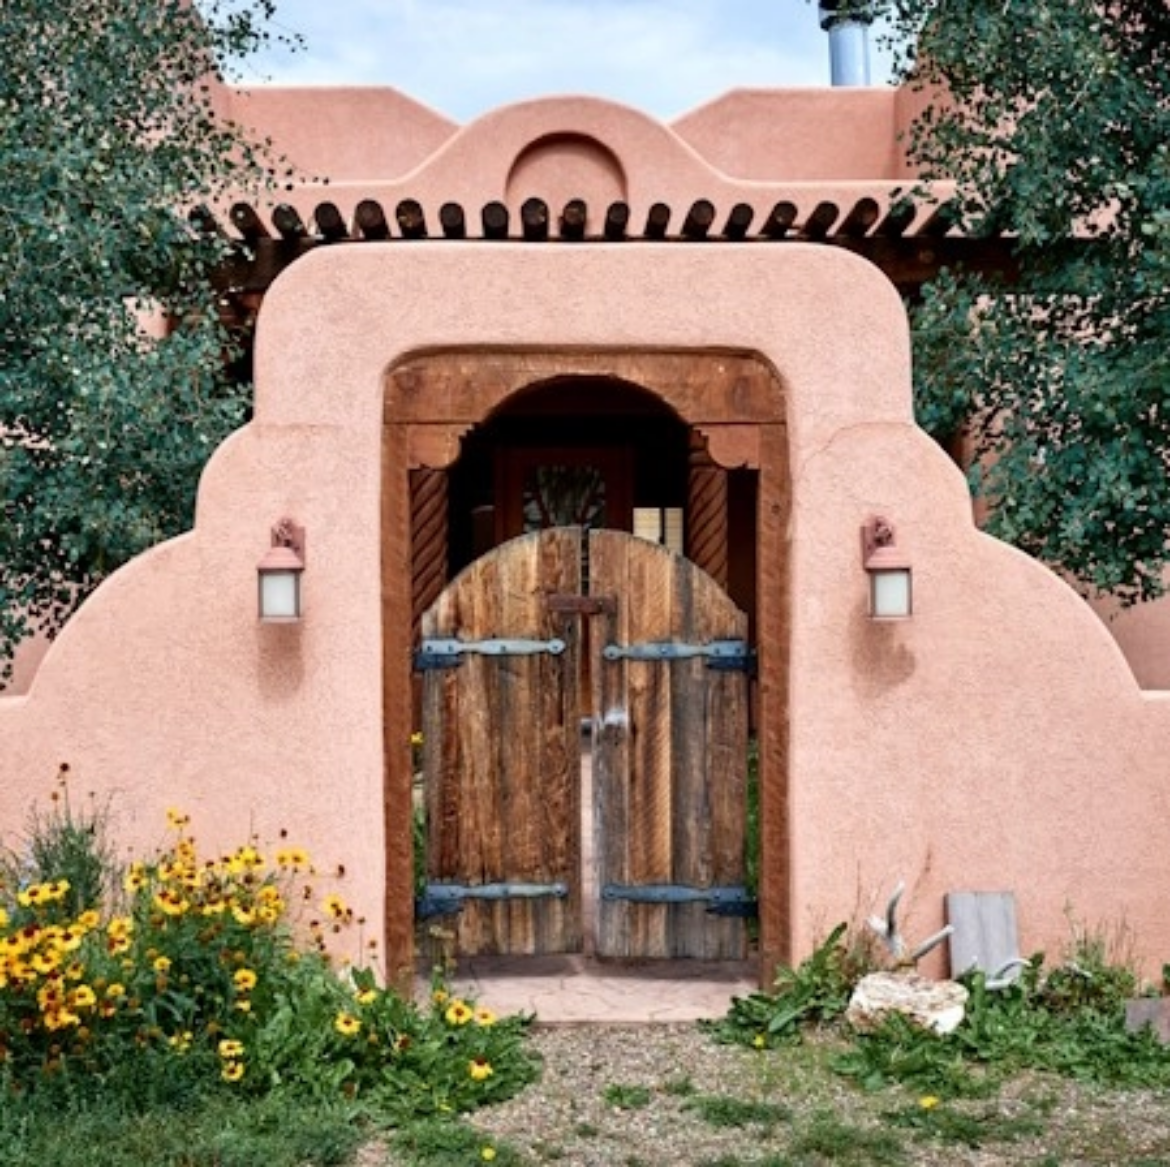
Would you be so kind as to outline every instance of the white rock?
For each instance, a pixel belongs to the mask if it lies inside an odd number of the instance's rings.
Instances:
[[[877,1027],[892,1013],[900,1013],[916,1024],[941,1034],[952,1032],[963,1020],[968,993],[965,987],[955,982],[930,980],[911,972],[879,972],[862,977],[855,988],[846,1013],[847,1020],[858,1030],[867,1031]]]

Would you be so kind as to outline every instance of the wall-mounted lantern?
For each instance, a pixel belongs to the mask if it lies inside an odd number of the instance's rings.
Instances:
[[[910,563],[896,546],[893,525],[884,517],[872,517],[862,527],[862,547],[863,565],[869,580],[869,616],[876,620],[895,620],[909,618],[912,612],[912,573]]]
[[[271,532],[271,547],[257,564],[259,617],[261,621],[275,623],[300,621],[302,613],[301,577],[305,567],[305,529],[286,518],[274,525]]]

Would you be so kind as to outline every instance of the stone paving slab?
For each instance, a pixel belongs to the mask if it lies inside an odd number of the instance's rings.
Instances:
[[[750,962],[658,961],[612,962],[573,956],[467,958],[449,979],[453,993],[472,998],[501,1014],[522,1012],[535,1014],[539,1024],[681,1022],[720,1017],[727,1011],[733,996],[743,996],[757,989],[756,965]],[[420,993],[425,997],[429,982],[420,977]]]

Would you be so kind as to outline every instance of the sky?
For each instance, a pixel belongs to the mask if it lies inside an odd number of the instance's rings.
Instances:
[[[305,39],[303,52],[274,51],[254,60],[238,80],[243,84],[389,84],[453,119],[462,123],[507,102],[556,94],[588,94],[618,100],[667,121],[735,87],[829,85],[828,35],[819,28],[816,0],[278,0],[274,26]],[[874,84],[886,81],[883,59],[870,32]]]

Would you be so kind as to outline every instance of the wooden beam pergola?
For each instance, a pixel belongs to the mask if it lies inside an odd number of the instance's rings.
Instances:
[[[917,298],[923,285],[949,267],[992,276],[1009,285],[1019,280],[1020,263],[1015,239],[994,229],[976,237],[957,230],[957,208],[951,203],[929,204],[902,197],[883,209],[875,198],[865,195],[846,207],[819,197],[802,207],[789,200],[778,201],[758,221],[753,206],[742,200],[722,207],[705,197],[678,208],[660,200],[651,204],[640,230],[631,228],[631,207],[621,200],[590,209],[583,198],[573,198],[558,208],[537,197],[528,198],[515,214],[500,200],[489,200],[477,207],[450,201],[429,209],[416,199],[403,199],[391,208],[370,197],[357,202],[348,216],[332,201],[321,201],[307,222],[287,203],[272,208],[268,225],[255,205],[244,201],[233,204],[224,223],[204,207],[192,213],[192,221],[199,229],[233,239],[238,245],[215,279],[228,317],[241,324],[251,319],[274,279],[301,256],[319,247],[360,244],[369,241],[409,242],[426,238],[454,244],[473,239],[558,245],[650,241],[683,245],[766,246],[795,241],[842,248],[875,263],[907,299]],[[1085,245],[1083,240],[1060,245],[1070,251]]]

